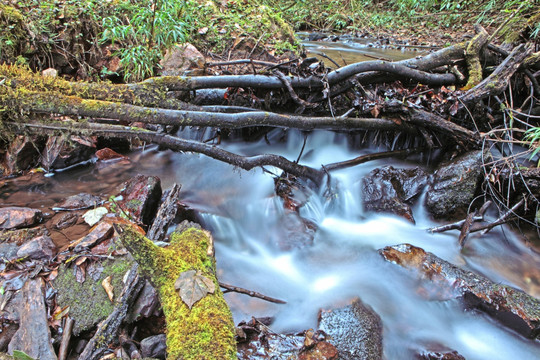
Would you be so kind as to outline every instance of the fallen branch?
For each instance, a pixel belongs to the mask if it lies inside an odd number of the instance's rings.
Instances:
[[[227,289],[222,293],[233,292],[239,293],[247,295],[251,297],[259,298],[266,301],[274,303],[282,304],[286,304],[286,302],[282,300],[270,297],[254,291],[249,290],[235,286],[219,282],[219,286],[225,289]]]
[[[423,147],[417,148],[408,149],[391,151],[368,154],[357,157],[356,158],[340,162],[332,163],[323,166],[324,169],[329,172],[341,169],[358,165],[369,161],[392,157],[400,158],[404,158],[411,154],[423,151],[424,149]]]
[[[37,133],[49,132],[47,133],[64,132],[81,134],[88,133],[90,130],[94,135],[129,139],[133,139],[137,138],[143,141],[160,145],[175,151],[183,151],[199,153],[230,164],[249,171],[255,167],[269,166],[274,166],[283,170],[288,173],[302,178],[309,179],[318,185],[322,181],[324,174],[322,171],[318,170],[292,162],[281,156],[269,154],[246,157],[229,152],[225,150],[202,143],[190,140],[181,139],[174,136],[148,131],[140,131],[113,126],[102,125],[98,124],[74,124],[73,126],[59,125],[23,124],[12,124],[20,130],[27,129]]]

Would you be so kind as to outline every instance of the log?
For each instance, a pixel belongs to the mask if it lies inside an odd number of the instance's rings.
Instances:
[[[215,260],[213,256],[213,241],[209,233],[192,227],[180,233],[176,230],[171,236],[170,246],[166,248],[161,248],[128,225],[115,224],[115,228],[122,242],[139,264],[139,268],[143,275],[147,277],[157,290],[166,320],[167,326],[167,359],[236,359],[235,329],[232,315],[223,297],[216,276]],[[214,284],[215,289],[214,293],[208,293],[190,306],[180,296],[175,288],[175,284],[181,275],[191,270],[196,270]]]

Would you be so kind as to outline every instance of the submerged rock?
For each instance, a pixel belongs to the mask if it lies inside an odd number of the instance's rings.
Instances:
[[[122,199],[116,201],[123,211],[133,217],[136,222],[150,225],[156,212],[162,193],[160,178],[153,176],[138,175],[123,184],[123,189],[120,193]]]
[[[380,318],[370,307],[366,305],[359,299],[355,299],[352,304],[343,308],[323,311],[320,313],[319,329],[325,332],[328,336],[328,341],[338,349],[339,353],[339,359],[345,360],[362,359],[371,360],[382,359],[383,350],[382,343],[382,323]]]
[[[56,360],[57,358],[51,340],[51,336],[48,324],[47,315],[43,291],[43,280],[39,276],[38,278],[27,281],[22,290],[24,299],[26,300],[22,309],[20,309],[20,323],[18,331],[16,332],[9,345],[8,352],[12,355],[14,350],[20,350],[34,359],[49,360]]]
[[[362,185],[362,192],[364,199],[364,209],[368,211],[393,213],[406,219],[414,223],[415,222],[410,204],[413,199],[420,194],[422,190],[427,184],[427,175],[423,170],[417,167],[410,169],[396,169],[390,166],[375,169],[367,176],[363,178]]]
[[[441,165],[436,171],[434,175],[433,181],[428,190],[426,196],[426,206],[429,212],[436,218],[445,218],[464,215],[469,205],[472,201],[482,176],[483,167],[482,166],[484,153],[479,150],[464,154],[449,162]]]
[[[462,269],[420,248],[407,244],[386,247],[379,252],[387,260],[408,268],[416,269],[426,278],[441,284],[446,288],[452,290],[455,296],[461,296],[469,307],[476,308],[486,312],[507,326],[528,337],[535,338],[540,335],[540,300],[510,286],[496,283],[480,275]]]
[[[13,229],[25,227],[29,227],[36,224],[41,220],[42,214],[40,210],[22,207],[6,207],[4,208],[0,208],[0,229]]]

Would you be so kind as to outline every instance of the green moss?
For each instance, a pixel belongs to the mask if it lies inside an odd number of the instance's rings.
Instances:
[[[76,334],[90,329],[96,324],[107,317],[114,310],[114,303],[110,301],[101,283],[106,278],[110,275],[115,297],[119,296],[123,288],[123,278],[125,274],[130,268],[131,262],[126,259],[117,259],[113,260],[106,260],[99,264],[104,268],[96,281],[88,271],[88,266],[86,269],[85,281],[81,283],[76,280],[74,266],[62,265],[59,270],[57,278],[53,281],[53,285],[58,291],[57,299],[58,305],[62,307],[70,306],[69,314],[75,319],[74,332]]]
[[[200,230],[192,228],[180,233],[174,232],[171,236],[171,243],[169,247],[164,249],[156,246],[149,240],[129,228],[124,228],[120,238],[139,264],[140,271],[154,284],[158,292],[166,319],[167,325],[167,343],[168,359],[236,359],[236,347],[234,339],[234,325],[230,311],[221,293],[215,274],[215,264],[212,257],[206,254],[212,246],[211,239],[208,234]],[[214,280],[216,288],[215,294],[209,294],[194,304],[191,310],[183,302],[174,287],[175,282],[181,272],[192,269],[200,270],[204,276]]]
[[[28,34],[24,27],[25,20],[22,14],[16,9],[10,6],[0,4],[0,27],[2,30],[0,33],[0,62],[12,63],[17,61],[17,57],[23,52],[27,44],[28,38]]]

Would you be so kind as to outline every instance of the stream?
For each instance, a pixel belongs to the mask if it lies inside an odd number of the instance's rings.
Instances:
[[[460,251],[457,231],[431,235],[425,229],[442,224],[432,220],[423,209],[421,197],[414,209],[415,225],[395,216],[363,213],[360,189],[361,178],[375,168],[381,166],[433,168],[427,157],[418,157],[415,161],[381,160],[334,172],[332,183],[319,190],[308,189],[298,196],[305,196],[305,205],[300,208],[300,215],[317,226],[313,238],[302,229],[300,217],[284,209],[282,199],[275,195],[273,177],[259,168],[247,172],[201,155],[175,153],[148,147],[130,153],[131,162],[93,163],[63,171],[45,178],[35,175],[8,180],[0,197],[2,206],[24,206],[48,208],[70,195],[86,192],[107,197],[113,194],[121,183],[138,173],[160,177],[163,189],[169,189],[175,182],[182,185],[181,201],[201,214],[204,226],[211,230],[216,242],[216,256],[220,281],[286,300],[287,304],[273,304],[243,295],[231,293],[225,295],[237,322],[256,316],[273,316],[275,320],[270,329],[277,332],[295,332],[317,327],[318,310],[343,306],[358,296],[382,317],[385,359],[413,359],[415,353],[439,344],[457,351],[467,359],[540,359],[540,345],[505,328],[483,313],[465,310],[458,300],[431,300],[419,290],[420,284],[415,273],[383,260],[377,250],[389,245],[411,243],[463,268],[483,274],[492,280],[519,288],[536,297],[540,297],[540,256],[525,245],[519,236],[507,227],[497,227],[484,236],[471,235],[464,250]],[[317,168],[324,164],[345,160],[372,152],[390,150],[388,146],[365,143],[363,138],[326,131],[314,131],[309,134],[301,163]],[[297,158],[305,136],[300,131],[275,129],[266,138],[255,142],[223,141],[222,148],[244,155],[270,153],[279,154],[293,160]],[[187,128],[183,136],[190,139],[201,134]],[[280,173],[278,169],[266,168],[269,172]],[[497,214],[487,214],[492,221]]]

